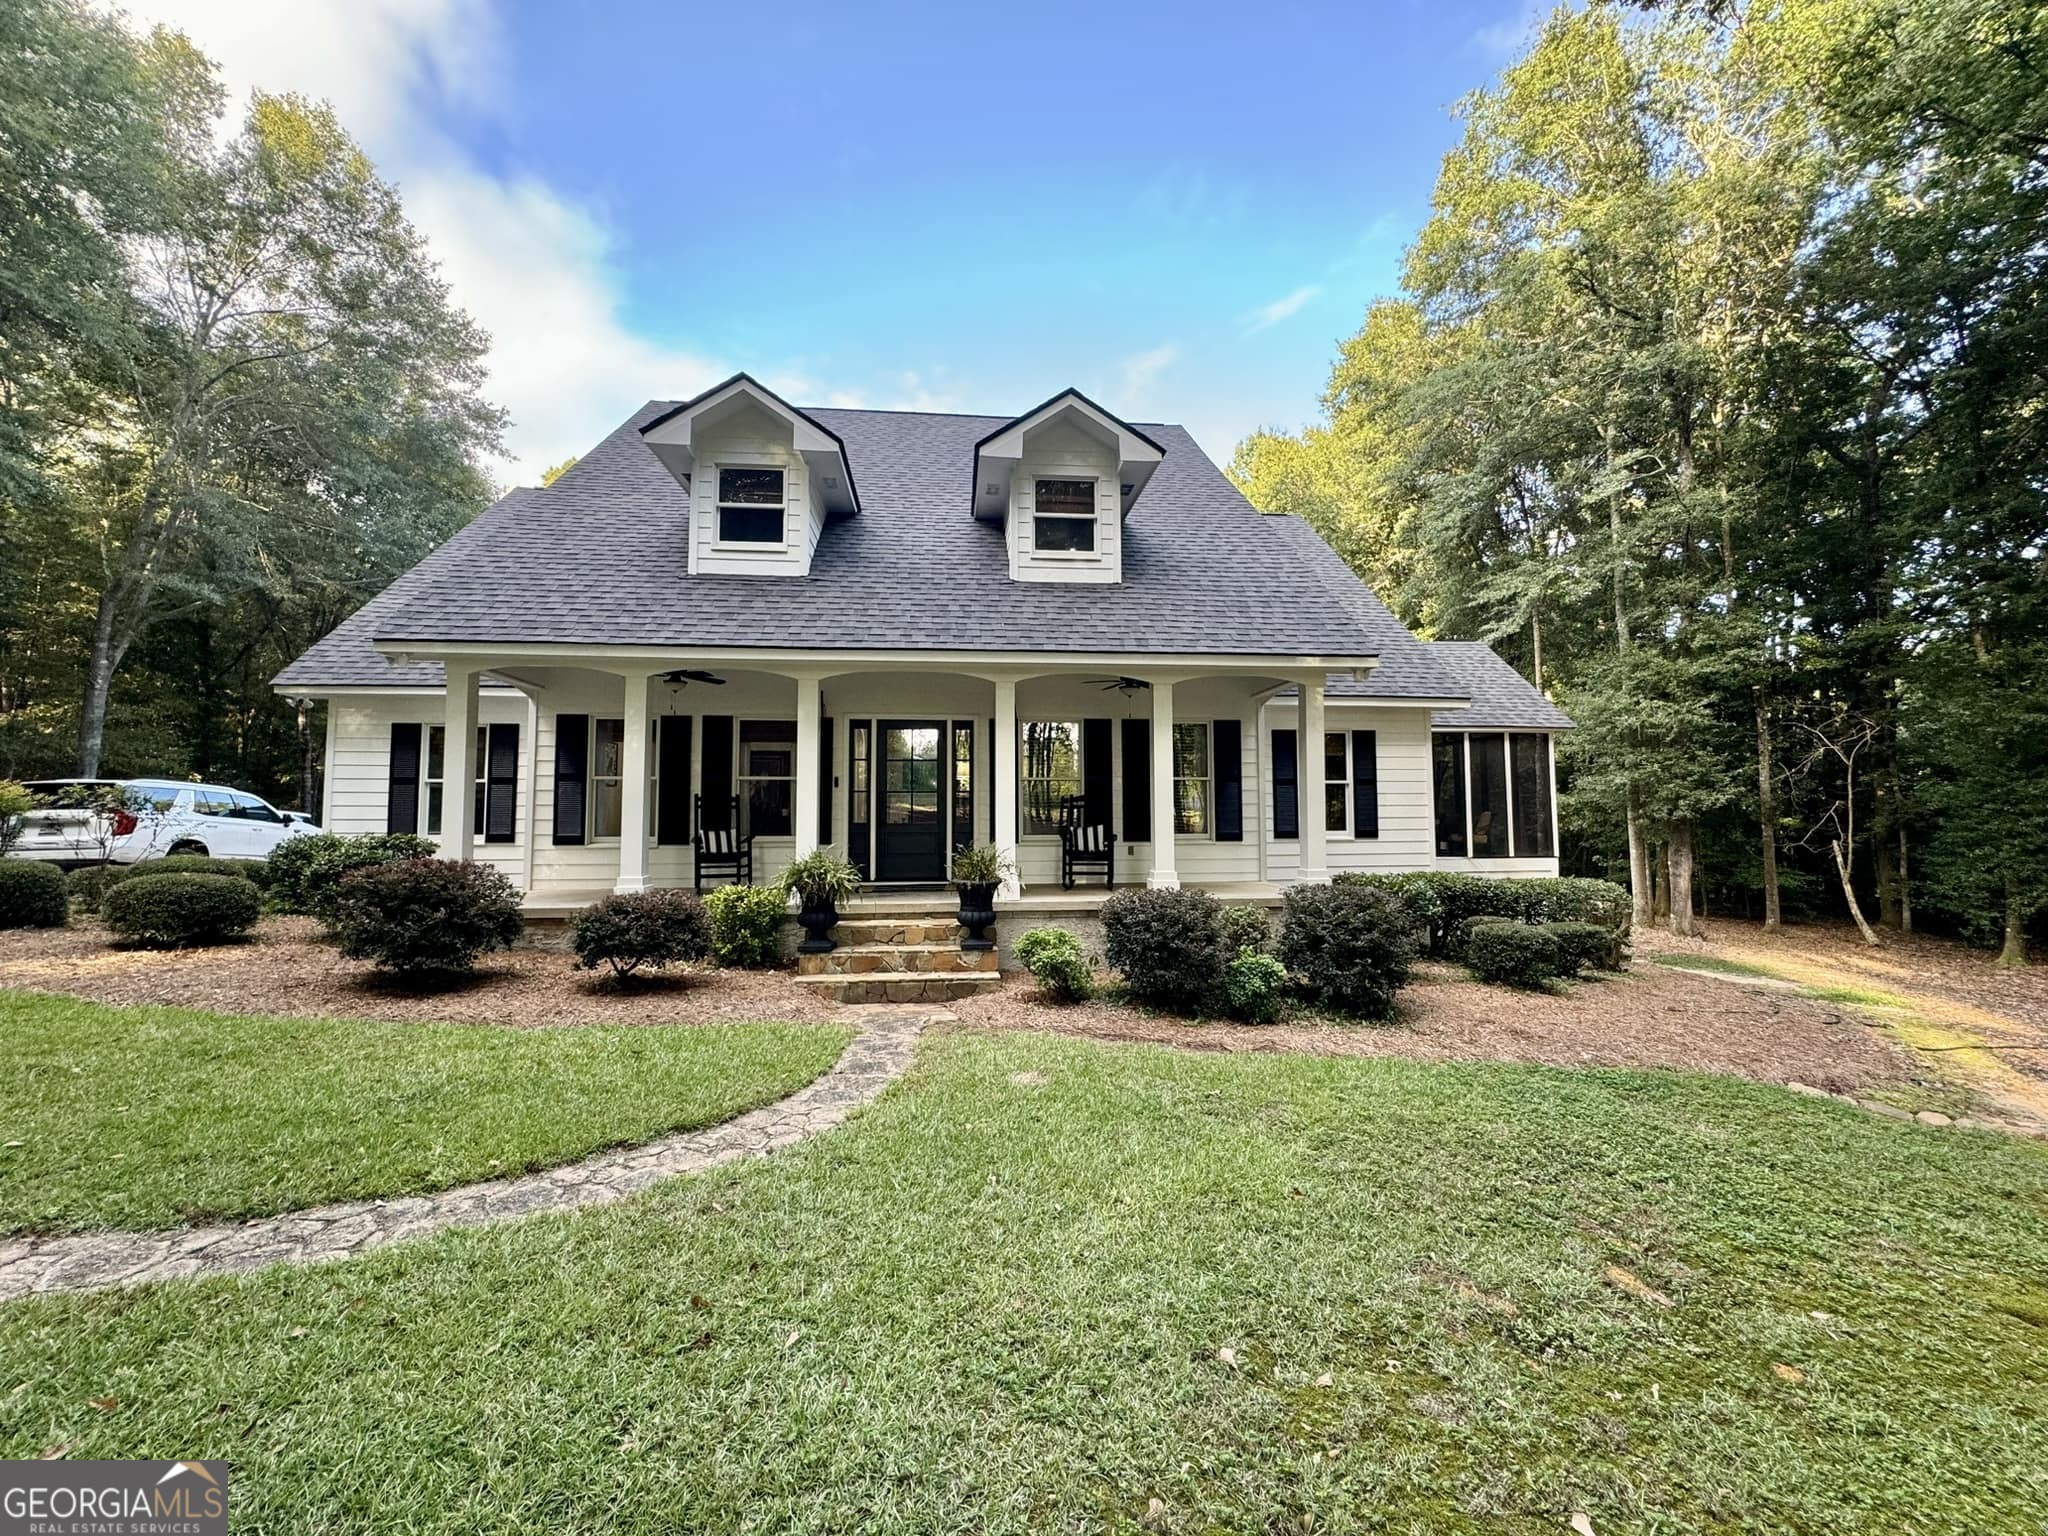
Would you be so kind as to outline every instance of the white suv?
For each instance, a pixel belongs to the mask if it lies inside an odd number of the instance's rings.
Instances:
[[[103,863],[130,864],[171,854],[197,854],[225,858],[263,859],[282,841],[320,830],[308,816],[279,811],[255,796],[223,786],[172,781],[71,779],[27,782],[38,808],[26,813],[12,856],[72,866]]]

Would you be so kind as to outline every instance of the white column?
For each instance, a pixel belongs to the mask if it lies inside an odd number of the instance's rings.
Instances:
[[[474,781],[477,775],[476,736],[478,721],[478,671],[452,663],[446,665],[446,689],[443,810],[439,846],[440,858],[465,861],[473,856]]]
[[[995,682],[994,762],[993,766],[994,844],[1006,854],[1014,871],[1018,854],[1018,790],[1016,684],[1014,680],[1000,679]],[[1021,877],[1013,873],[1005,879],[998,893],[1001,898],[1014,898],[1021,894]]]
[[[1326,848],[1326,814],[1324,804],[1323,760],[1325,727],[1324,678],[1319,672],[1303,678],[1299,685],[1300,700],[1297,751],[1297,796],[1299,807],[1300,859],[1297,879],[1303,883],[1326,882],[1329,878]]]
[[[1154,679],[1151,690],[1151,837],[1152,867],[1147,877],[1148,886],[1159,888],[1179,888],[1176,868],[1173,739],[1173,682]]]
[[[819,849],[817,830],[823,756],[820,683],[815,677],[796,676],[796,747],[791,811],[795,858],[801,858]]]
[[[649,832],[648,779],[650,756],[649,676],[629,673],[624,678],[623,736],[621,770],[621,823],[619,868],[614,890],[620,893],[639,892],[648,888],[648,854]]]

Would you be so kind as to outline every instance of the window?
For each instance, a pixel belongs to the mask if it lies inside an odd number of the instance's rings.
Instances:
[[[776,468],[744,468],[722,467],[718,471],[717,541],[723,543],[782,545],[785,539],[784,498],[784,471]]]
[[[1331,832],[1343,832],[1347,829],[1349,786],[1346,732],[1325,732],[1323,753],[1324,805],[1325,830]]]
[[[423,833],[431,838],[441,833],[445,777],[445,726],[434,725],[427,728],[427,749],[422,781],[426,794],[426,811]],[[484,811],[486,792],[487,727],[479,726],[477,730],[476,772],[473,782],[473,833],[484,833]]]
[[[270,824],[280,824],[283,818],[269,805],[257,797],[241,792],[230,792],[234,808],[233,814],[237,819]]]
[[[1174,752],[1174,821],[1176,834],[1203,834],[1209,832],[1211,799],[1209,729],[1206,723],[1176,723],[1173,728]]]
[[[955,849],[966,849],[974,844],[973,786],[974,728],[973,721],[952,722],[953,753],[952,840]]]
[[[865,878],[871,874],[871,829],[870,824],[872,729],[870,721],[853,721],[849,728],[849,856]]]
[[[1555,852],[1551,803],[1548,738],[1541,733],[1517,733],[1510,737],[1514,815],[1514,852],[1517,857],[1552,857]]]
[[[741,721],[738,788],[745,820],[742,830],[756,836],[779,837],[792,835],[792,804],[795,746],[795,723],[786,721]]]
[[[1509,855],[1508,793],[1505,736],[1475,733],[1469,736],[1472,837],[1472,856],[1476,858],[1497,858]]]
[[[231,818],[234,814],[234,803],[226,791],[203,788],[195,790],[193,808],[199,815],[212,817]]]
[[[593,720],[593,740],[589,771],[588,792],[591,809],[590,834],[593,839],[620,838],[622,830],[622,787],[624,763],[624,740],[623,719],[600,719]]]
[[[1076,722],[1029,721],[1021,724],[1021,831],[1026,835],[1057,835],[1059,828],[1059,806],[1061,799],[1082,794],[1081,759],[1081,726]]]
[[[1468,850],[1467,837],[1464,738],[1462,733],[1438,733],[1432,739],[1435,809],[1436,851],[1439,857],[1465,857]]]
[[[1033,544],[1038,552],[1073,553],[1093,553],[1095,549],[1095,482],[1091,480],[1043,479],[1036,481]]]

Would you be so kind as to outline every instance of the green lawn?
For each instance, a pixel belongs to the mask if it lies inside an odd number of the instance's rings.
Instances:
[[[186,1221],[269,1213],[337,1200],[419,1192],[570,1161],[591,1151],[716,1122],[780,1097],[825,1071],[851,1036],[845,1028],[791,1025],[549,1030],[227,1016],[172,1008],[113,1008],[39,994],[0,990],[0,1231],[53,1230],[87,1227],[161,1228]]]
[[[1900,1124],[1764,1087],[1694,1076],[1177,1053],[1017,1034],[930,1038],[912,1075],[846,1128],[775,1157],[664,1185],[628,1206],[446,1236],[334,1267],[0,1308],[0,1455],[230,1457],[240,1522],[267,1531],[1084,1531],[1165,1530],[1315,1532],[1560,1531],[1582,1509],[1600,1532],[2038,1532],[2048,1484],[2048,1151],[2029,1143]],[[1673,1303],[1665,1308],[1607,1276],[1610,1265]]]

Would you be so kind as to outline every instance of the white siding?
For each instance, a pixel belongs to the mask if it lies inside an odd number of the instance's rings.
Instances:
[[[689,570],[693,573],[805,576],[823,525],[822,505],[814,496],[805,461],[793,450],[791,427],[764,411],[749,405],[702,429],[693,444],[692,507]],[[785,521],[783,546],[754,548],[717,545],[717,473],[719,466],[782,468],[785,473]]]
[[[1329,701],[1324,714],[1327,731],[1373,730],[1376,734],[1379,782],[1379,837],[1359,839],[1348,830],[1327,832],[1327,865],[1333,873],[1354,870],[1397,871],[1435,868],[1429,710],[1418,708],[1349,705]],[[1279,883],[1292,883],[1299,867],[1299,839],[1271,840],[1273,787],[1269,775],[1261,781],[1264,823],[1268,839],[1266,879]],[[1303,818],[1319,812],[1322,805],[1322,751],[1319,743],[1298,742],[1299,801]],[[1261,748],[1269,754],[1271,730],[1297,728],[1297,712],[1292,699],[1267,707],[1261,733]]]
[[[1013,476],[1007,533],[1012,578],[1020,581],[1095,584],[1116,584],[1121,580],[1121,502],[1117,451],[1076,426],[1060,422],[1034,431],[1027,436],[1024,455]],[[1092,555],[1037,551],[1034,544],[1036,481],[1040,478],[1093,479],[1096,490],[1096,549]]]

